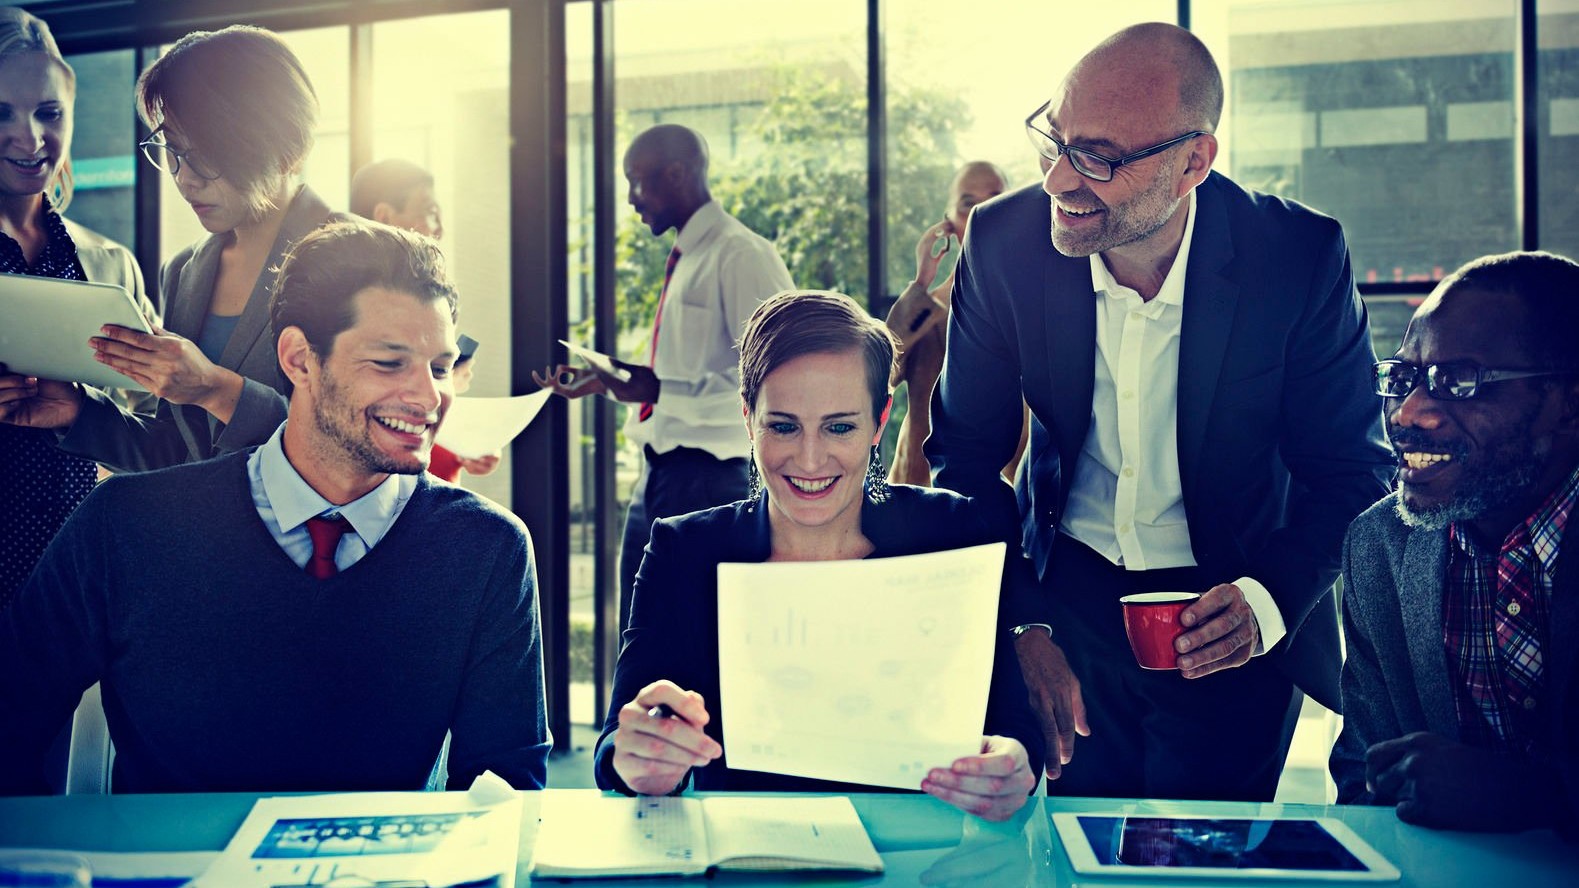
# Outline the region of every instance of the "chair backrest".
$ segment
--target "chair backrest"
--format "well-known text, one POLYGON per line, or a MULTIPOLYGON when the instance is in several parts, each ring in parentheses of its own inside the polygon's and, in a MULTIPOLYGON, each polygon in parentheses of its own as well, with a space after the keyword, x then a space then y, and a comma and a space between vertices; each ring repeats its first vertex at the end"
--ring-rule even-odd
MULTIPOLYGON (((451 732, 446 732, 445 738, 425 786, 425 791, 443 791, 447 790, 448 773, 447 764, 451 741, 451 732)), ((465 789, 465 787, 455 787, 455 789, 465 789)))
POLYGON ((73 718, 67 765, 66 794, 109 794, 114 751, 104 713, 100 685, 95 682, 82 696, 73 718))

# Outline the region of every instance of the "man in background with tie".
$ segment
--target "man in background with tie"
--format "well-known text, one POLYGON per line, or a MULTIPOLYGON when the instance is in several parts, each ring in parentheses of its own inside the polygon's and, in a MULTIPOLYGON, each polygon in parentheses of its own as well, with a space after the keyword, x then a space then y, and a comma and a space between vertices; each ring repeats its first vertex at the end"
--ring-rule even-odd
POLYGON ((556 366, 545 376, 534 375, 539 384, 571 399, 602 392, 631 405, 624 430, 628 439, 643 446, 644 469, 633 491, 621 548, 621 629, 627 622, 631 592, 653 521, 733 502, 746 497, 749 442, 742 429, 736 344, 747 318, 766 298, 793 286, 788 270, 771 243, 725 212, 712 198, 707 185, 708 151, 701 134, 680 125, 664 124, 646 130, 633 141, 624 158, 629 202, 656 237, 676 229, 675 242, 666 263, 664 285, 655 313, 648 366, 616 362, 630 377, 623 381, 586 367, 556 366))
POLYGON ((0 624, 0 794, 44 792, 43 753, 88 686, 99 681, 115 755, 113 779, 116 792, 407 790, 424 788, 448 731, 452 736, 448 772, 461 787, 488 768, 520 788, 542 787, 551 740, 546 725, 533 556, 527 530, 516 517, 468 491, 432 482, 425 473, 435 432, 451 401, 457 296, 433 241, 383 225, 347 222, 305 236, 286 259, 270 306, 278 360, 290 394, 288 419, 267 442, 253 449, 171 469, 111 478, 72 515, 0 624))

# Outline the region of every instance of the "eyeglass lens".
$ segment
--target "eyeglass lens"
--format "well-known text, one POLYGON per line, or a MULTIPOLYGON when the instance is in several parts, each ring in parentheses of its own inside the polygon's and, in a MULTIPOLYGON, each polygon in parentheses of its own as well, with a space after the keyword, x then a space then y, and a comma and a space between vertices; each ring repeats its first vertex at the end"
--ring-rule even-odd
POLYGON ((181 152, 162 142, 150 141, 142 144, 145 156, 157 168, 172 175, 177 173, 184 164, 197 176, 206 180, 219 178, 218 172, 212 169, 200 159, 194 157, 191 151, 181 152))
POLYGON ((1428 394, 1432 397, 1459 400, 1471 398, 1478 389, 1479 373, 1476 368, 1466 365, 1444 364, 1433 364, 1424 368, 1402 361, 1378 363, 1376 370, 1377 393, 1383 396, 1399 398, 1406 397, 1420 382, 1424 374, 1428 394))
POLYGON ((1100 181, 1107 181, 1112 175, 1111 165, 1106 161, 1077 149, 1064 147, 1033 127, 1027 128, 1034 147, 1047 159, 1055 161, 1062 156, 1067 157, 1076 170, 1087 177, 1100 181))

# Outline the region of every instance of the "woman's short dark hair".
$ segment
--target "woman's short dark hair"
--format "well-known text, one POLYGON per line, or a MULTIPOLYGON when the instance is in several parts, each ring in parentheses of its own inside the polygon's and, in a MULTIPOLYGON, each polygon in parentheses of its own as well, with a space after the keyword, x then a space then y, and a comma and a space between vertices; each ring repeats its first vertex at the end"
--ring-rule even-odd
POLYGON ((792 360, 810 354, 836 354, 859 350, 864 359, 868 387, 872 401, 874 418, 879 417, 888 403, 890 392, 888 384, 898 344, 886 325, 871 316, 850 297, 833 291, 791 290, 780 292, 760 305, 748 320, 739 346, 740 358, 741 395, 748 408, 754 410, 763 382, 775 369, 792 360))
POLYGON ((253 209, 260 213, 271 208, 264 189, 278 175, 298 172, 311 150, 318 109, 317 96, 300 61, 281 38, 269 30, 237 24, 214 32, 198 31, 186 35, 142 73, 137 85, 137 102, 142 119, 152 130, 172 123, 195 151, 246 198, 253 209))
POLYGON ((457 316, 458 295, 448 275, 442 253, 433 240, 393 226, 358 220, 332 223, 309 233, 293 246, 281 264, 270 305, 272 328, 276 349, 281 332, 293 325, 301 330, 316 355, 323 361, 330 356, 335 338, 357 322, 354 297, 366 288, 377 287, 408 294, 424 301, 445 300, 452 322, 457 316))

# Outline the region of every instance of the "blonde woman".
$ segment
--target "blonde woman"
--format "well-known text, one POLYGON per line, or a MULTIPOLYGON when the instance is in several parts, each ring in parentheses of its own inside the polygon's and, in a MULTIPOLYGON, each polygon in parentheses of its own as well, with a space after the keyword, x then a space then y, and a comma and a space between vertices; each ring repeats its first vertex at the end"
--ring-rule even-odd
MULTIPOLYGON (((124 287, 152 313, 143 291, 143 281, 131 254, 124 247, 63 217, 72 196, 70 154, 76 82, 45 22, 18 8, 0 7, 0 272, 112 283, 124 287)), ((92 489, 98 473, 93 461, 64 454, 54 446, 54 434, 0 423, 0 516, 0 609, 5 608, 67 517, 92 489)), ((0 390, 0 417, 16 408, 0 390)))

